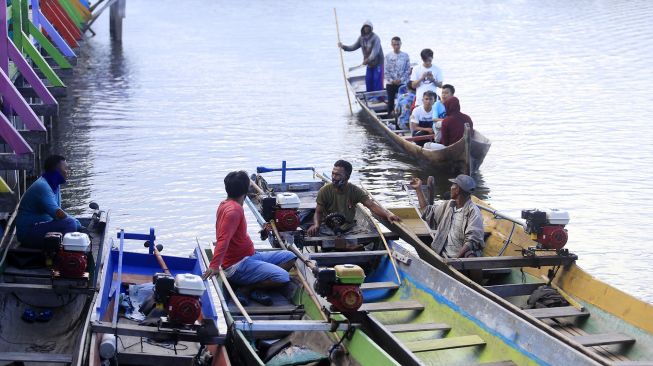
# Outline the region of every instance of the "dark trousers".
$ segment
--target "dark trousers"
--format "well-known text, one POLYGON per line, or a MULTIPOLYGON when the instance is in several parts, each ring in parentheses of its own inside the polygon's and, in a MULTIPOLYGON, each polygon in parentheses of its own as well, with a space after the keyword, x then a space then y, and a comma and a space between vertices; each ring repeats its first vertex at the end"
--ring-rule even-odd
POLYGON ((28 232, 24 236, 18 238, 21 243, 21 246, 36 249, 42 249, 45 235, 49 232, 58 232, 64 234, 71 232, 75 232, 77 229, 77 220, 74 218, 69 216, 63 219, 58 219, 47 222, 38 223, 31 227, 28 232))
POLYGON ((388 113, 390 113, 394 111, 396 95, 397 95, 400 85, 388 84, 386 84, 386 89, 388 97, 388 113))

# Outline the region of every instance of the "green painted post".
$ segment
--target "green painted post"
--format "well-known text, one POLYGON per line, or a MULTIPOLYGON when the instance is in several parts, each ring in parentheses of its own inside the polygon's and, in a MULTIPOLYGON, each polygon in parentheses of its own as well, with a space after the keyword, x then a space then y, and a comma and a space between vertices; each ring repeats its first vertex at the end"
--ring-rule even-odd
MULTIPOLYGON (((30 41, 28 36, 23 31, 23 15, 22 17, 23 0, 15 0, 13 3, 11 15, 13 26, 13 40, 18 49, 27 54, 27 55, 41 71, 46 77, 49 82, 54 86, 65 87, 65 85, 39 52, 30 41)), ((29 30, 29 25, 33 25, 28 19, 25 25, 29 30)))
POLYGON ((50 55, 60 68, 65 69, 71 69, 72 66, 68 60, 39 30, 30 21, 29 26, 29 34, 34 37, 41 47, 45 50, 48 55, 50 55))
POLYGON ((21 11, 20 6, 13 2, 11 8, 11 19, 12 25, 13 41, 16 46, 19 50, 22 49, 22 38, 21 11))
POLYGON ((84 21, 74 8, 68 1, 64 0, 58 0, 58 2, 59 2, 66 12, 80 29, 84 25, 84 21))

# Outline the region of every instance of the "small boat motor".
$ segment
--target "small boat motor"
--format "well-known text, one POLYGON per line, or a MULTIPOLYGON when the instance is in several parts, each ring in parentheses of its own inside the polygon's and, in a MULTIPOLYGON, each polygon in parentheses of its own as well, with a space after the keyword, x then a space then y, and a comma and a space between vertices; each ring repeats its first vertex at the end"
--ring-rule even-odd
POLYGON ((358 310, 363 303, 363 295, 360 288, 365 278, 365 274, 363 270, 360 266, 349 264, 337 265, 332 268, 318 268, 315 270, 316 280, 314 287, 317 293, 327 299, 337 311, 346 312, 354 312, 358 310))
POLYGON ((54 271, 58 273, 61 277, 68 278, 82 278, 87 276, 88 254, 90 247, 90 240, 87 234, 78 232, 66 233, 63 237, 62 243, 54 260, 54 271))
POLYGON ((204 293, 206 288, 200 276, 192 274, 179 274, 173 277, 164 273, 158 273, 153 276, 154 290, 154 296, 156 303, 166 309, 170 322, 185 325, 192 325, 198 320, 201 314, 201 297, 204 293))
POLYGON ((521 217, 526 220, 526 225, 525 232, 531 235, 531 239, 537 242, 538 249, 559 250, 563 248, 566 244, 568 239, 568 235, 567 231, 564 227, 569 221, 569 215, 566 211, 554 210, 541 210, 534 209, 530 210, 522 210, 521 217))
POLYGON ((277 228, 280 232, 289 231, 296 231, 300 223, 299 212, 300 200, 297 194, 289 192, 282 193, 278 193, 275 197, 266 197, 262 199, 262 211, 264 219, 267 221, 274 219, 277 228))

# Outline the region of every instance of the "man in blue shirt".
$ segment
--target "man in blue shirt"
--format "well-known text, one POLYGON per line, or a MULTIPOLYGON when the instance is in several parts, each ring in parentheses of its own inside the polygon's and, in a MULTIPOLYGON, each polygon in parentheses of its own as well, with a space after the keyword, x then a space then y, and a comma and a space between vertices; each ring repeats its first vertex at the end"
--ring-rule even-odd
POLYGON ((47 232, 59 232, 63 234, 80 230, 81 226, 79 221, 65 213, 61 208, 61 200, 60 185, 64 184, 68 176, 68 165, 64 157, 59 155, 51 155, 44 161, 44 173, 27 189, 20 202, 16 219, 16 235, 22 246, 39 249, 43 247, 43 238, 47 232))

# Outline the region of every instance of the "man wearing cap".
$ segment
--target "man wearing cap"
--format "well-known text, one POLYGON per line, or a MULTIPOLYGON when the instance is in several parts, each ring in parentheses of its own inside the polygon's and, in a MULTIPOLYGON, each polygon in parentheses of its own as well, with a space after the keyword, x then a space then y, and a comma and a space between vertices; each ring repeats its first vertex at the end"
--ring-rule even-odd
POLYGON ((437 231, 431 246, 438 254, 451 258, 477 257, 482 255, 482 250, 485 246, 484 239, 483 220, 479 209, 470 198, 476 187, 474 179, 470 176, 461 174, 454 179, 448 179, 453 183, 450 190, 451 194, 451 200, 443 202, 437 205, 428 205, 421 188, 423 182, 418 178, 414 178, 409 185, 415 189, 422 214, 422 219, 426 221, 430 228, 437 231))

